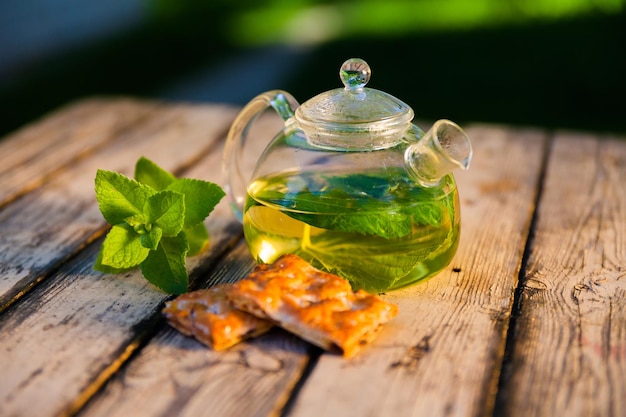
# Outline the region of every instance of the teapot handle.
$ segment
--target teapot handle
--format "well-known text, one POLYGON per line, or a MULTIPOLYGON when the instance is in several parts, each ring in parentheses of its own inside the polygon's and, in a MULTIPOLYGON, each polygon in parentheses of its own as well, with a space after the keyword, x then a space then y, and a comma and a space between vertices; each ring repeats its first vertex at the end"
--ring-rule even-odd
POLYGON ((222 159, 222 172, 225 183, 225 191, 231 207, 237 218, 242 222, 247 186, 250 179, 245 176, 244 172, 250 172, 254 167, 243 167, 242 160, 249 130, 260 114, 271 106, 285 122, 293 118, 295 109, 300 105, 296 99, 286 91, 278 90, 271 90, 256 96, 245 106, 234 120, 228 133, 225 144, 222 159))

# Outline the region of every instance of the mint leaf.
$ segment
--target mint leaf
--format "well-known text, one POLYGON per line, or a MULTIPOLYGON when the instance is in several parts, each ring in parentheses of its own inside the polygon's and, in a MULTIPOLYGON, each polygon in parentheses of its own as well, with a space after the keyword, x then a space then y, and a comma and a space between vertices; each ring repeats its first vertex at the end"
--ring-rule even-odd
POLYGON ((103 252, 102 247, 101 247, 94 265, 94 269, 101 272, 110 274, 114 274, 121 273, 133 268, 116 268, 106 265, 102 264, 102 260, 103 252))
POLYGON ((95 180, 95 185, 96 197, 99 204, 99 208, 107 222, 113 225, 120 224, 127 218, 142 213, 144 205, 148 198, 156 192, 153 189, 118 173, 98 169, 95 180))
POLYGON ((185 206, 184 195, 180 193, 172 191, 165 190, 157 193, 152 196, 147 200, 143 210, 148 223, 153 223, 161 228, 164 236, 176 236, 182 229, 185 218, 185 206))
MULTIPOLYGON (((410 234, 415 224, 439 225, 443 217, 441 202, 444 196, 440 188, 430 190, 418 187, 400 171, 389 170, 381 173, 352 174, 341 176, 314 175, 305 173, 297 177, 279 177, 267 179, 267 183, 255 197, 268 204, 290 208, 283 213, 317 228, 378 236, 387 239, 401 238, 410 234)), ((256 204, 254 199, 248 199, 246 210, 252 205, 256 204)))
POLYGON ((144 213, 141 213, 128 217, 124 219, 124 222, 132 227, 137 231, 139 232, 140 229, 144 229, 145 225, 149 223, 149 221, 147 217, 144 213))
POLYGON ((183 231, 189 245, 189 250, 186 256, 192 256, 197 254, 203 251, 208 244, 209 240, 209 236, 208 231, 204 223, 199 223, 194 226, 184 227, 183 231))
POLYGON ((163 234, 163 232, 161 228, 157 226, 152 226, 151 230, 140 234, 140 241, 143 247, 153 250, 156 250, 163 234))
POLYGON ((149 186, 158 191, 164 190, 168 186, 176 180, 175 176, 160 167, 152 161, 142 156, 137 162, 135 166, 135 171, 134 178, 139 182, 149 186))
POLYGON ((351 283, 354 289, 363 289, 372 293, 383 291, 392 288, 396 288, 414 280, 416 276, 423 276, 428 273, 427 266, 428 259, 434 259, 443 252, 451 250, 451 245, 456 233, 451 230, 430 230, 428 244, 420 245, 415 249, 398 254, 397 248, 381 239, 377 242, 372 240, 370 245, 364 245, 360 238, 356 237, 348 241, 344 236, 337 236, 329 238, 323 235, 310 237, 310 241, 305 245, 303 244, 295 253, 311 263, 330 272, 347 278, 351 283))
POLYGON ((444 214, 442 210, 442 206, 440 205, 429 203, 421 203, 416 205, 410 211, 407 211, 412 217, 416 223, 422 224, 426 224, 434 226, 438 226, 441 224, 444 214))
POLYGON ((321 216, 304 213, 297 213, 286 212, 289 216, 297 219, 316 227, 327 229, 338 230, 346 232, 353 232, 365 235, 376 235, 388 239, 403 237, 411 233, 412 229, 412 225, 411 216, 401 212, 399 213, 389 212, 385 213, 367 212, 361 212, 356 210, 352 213, 341 213, 330 216, 321 216))
POLYGON ((144 276, 151 283, 167 293, 176 294, 180 294, 186 292, 188 287, 188 276, 185 262, 185 258, 188 248, 186 240, 181 236, 174 237, 165 237, 161 239, 160 243, 155 251, 150 251, 149 255, 141 265, 141 269, 144 276))
POLYGON ((139 266, 145 278, 164 291, 177 294, 187 291, 188 277, 184 257, 199 253, 207 247, 209 236, 204 220, 225 194, 218 185, 205 181, 189 179, 179 179, 143 156, 136 163, 134 180, 115 172, 98 170, 95 181, 96 195, 102 215, 113 226, 105 238, 93 268, 104 273, 118 273, 139 266))
POLYGON ((185 195, 185 226, 191 226, 202 222, 210 213, 225 194, 223 190, 216 184, 209 182, 200 180, 183 178, 171 183, 166 189, 179 192, 185 195))
POLYGON ((137 266, 146 259, 150 250, 146 248, 141 244, 140 235, 127 225, 114 225, 108 233, 102 245, 102 251, 101 264, 112 267, 116 269, 125 269, 137 266))

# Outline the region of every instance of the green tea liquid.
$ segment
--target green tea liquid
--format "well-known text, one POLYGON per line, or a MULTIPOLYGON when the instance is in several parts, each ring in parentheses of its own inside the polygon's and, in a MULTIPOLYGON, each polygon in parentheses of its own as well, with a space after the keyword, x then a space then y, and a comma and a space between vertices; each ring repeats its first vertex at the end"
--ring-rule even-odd
POLYGON ((349 280, 355 289, 361 288, 371 292, 380 292, 405 286, 435 274, 449 264, 457 249, 459 229, 459 205, 456 185, 451 175, 445 178, 442 185, 434 189, 424 189, 417 186, 399 170, 393 173, 340 174, 336 173, 289 173, 258 179, 249 186, 243 221, 245 236, 252 255, 261 263, 271 263, 284 253, 296 254, 319 268, 339 275, 349 280))

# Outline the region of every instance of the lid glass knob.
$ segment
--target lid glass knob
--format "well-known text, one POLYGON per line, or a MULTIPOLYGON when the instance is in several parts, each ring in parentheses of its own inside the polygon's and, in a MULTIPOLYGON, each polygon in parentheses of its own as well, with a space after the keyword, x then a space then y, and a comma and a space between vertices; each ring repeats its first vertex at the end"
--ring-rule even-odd
POLYGON ((353 58, 344 62, 340 70, 340 77, 346 89, 349 90, 356 91, 362 89, 368 82, 371 76, 371 70, 368 64, 364 60, 357 58, 353 58))

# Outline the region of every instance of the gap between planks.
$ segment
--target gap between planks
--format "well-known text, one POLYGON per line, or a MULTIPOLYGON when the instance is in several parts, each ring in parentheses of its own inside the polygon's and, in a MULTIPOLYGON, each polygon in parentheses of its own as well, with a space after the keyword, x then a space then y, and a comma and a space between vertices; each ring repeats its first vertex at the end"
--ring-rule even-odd
MULTIPOLYGON (((108 227, 99 213, 93 190, 93 179, 98 168, 109 169, 132 176, 132 167, 139 156, 146 155, 171 171, 180 172, 198 161, 204 154, 221 151, 216 146, 225 135, 234 114, 234 109, 223 106, 208 107, 192 106, 178 106, 162 107, 147 105, 151 109, 150 116, 141 117, 139 122, 133 125, 134 132, 124 121, 122 129, 112 129, 112 137, 106 140, 108 148, 100 148, 87 158, 79 159, 65 166, 48 179, 45 187, 38 188, 0 210, 0 311, 4 310, 42 281, 54 270, 103 233, 108 227)), ((88 101, 84 105, 92 111, 103 109, 88 101)), ((215 182, 221 181, 220 172, 215 172, 211 179, 215 182)), ((107 115, 103 113, 102 118, 113 124, 107 115)), ((108 110, 115 113, 115 101, 108 110)), ((62 119, 68 116, 62 111, 58 116, 62 119)), ((216 154, 216 162, 219 167, 220 156, 216 154)), ((38 139, 45 142, 45 136, 38 139)))
POLYGON ((506 372, 503 376, 497 410, 505 415, 543 416, 559 414, 577 416, 622 416, 626 414, 626 283, 625 279, 626 239, 626 140, 589 134, 558 132, 552 141, 548 167, 544 180, 544 192, 538 211, 533 240, 529 250, 519 297, 520 305, 506 372))
MULTIPOLYGON (((544 136, 537 132, 515 133, 505 129, 481 127, 471 130, 477 137, 477 166, 468 178, 459 180, 465 207, 465 233, 457 256, 450 267, 435 278, 412 288, 383 295, 401 306, 401 315, 386 326, 379 338, 356 358, 348 362, 334 355, 324 354, 304 372, 300 367, 296 373, 301 382, 289 390, 291 397, 281 412, 273 402, 256 414, 245 408, 249 415, 311 416, 326 412, 330 415, 396 414, 469 416, 491 412, 495 395, 492 389, 498 379, 512 300, 533 208, 539 166, 520 167, 510 162, 522 155, 529 157, 540 155, 544 136), (501 217, 493 228, 485 223, 485 213, 491 213, 491 217, 502 210, 509 210, 510 218, 501 217), (482 260, 484 250, 494 254, 490 260, 482 260), (468 349, 458 349, 469 344, 468 349), (459 379, 468 383, 458 384, 459 379)), ((262 341, 254 340, 222 354, 206 351, 201 356, 222 359, 198 362, 198 353, 188 347, 164 351, 159 340, 153 340, 128 366, 129 374, 119 375, 84 411, 84 417, 125 415, 131 412, 152 416, 161 415, 175 404, 179 405, 178 415, 207 415, 209 409, 200 410, 200 404, 216 404, 217 409, 231 414, 245 407, 235 393, 250 391, 248 403, 267 398, 266 375, 244 367, 230 368, 233 355, 256 354, 267 349, 262 341), (174 380, 193 393, 187 406, 178 402, 170 386, 174 380), (152 401, 140 408, 135 402, 149 393, 158 398, 159 405, 152 401), (177 356, 180 362, 162 364, 160 359, 177 356), (207 375, 219 376, 222 386, 215 385, 207 375), (132 383, 139 374, 151 384, 132 383), (223 391, 225 386, 237 392, 223 391), (224 372, 224 366, 233 372, 224 372)), ((275 352, 270 357, 286 358, 275 352)))

